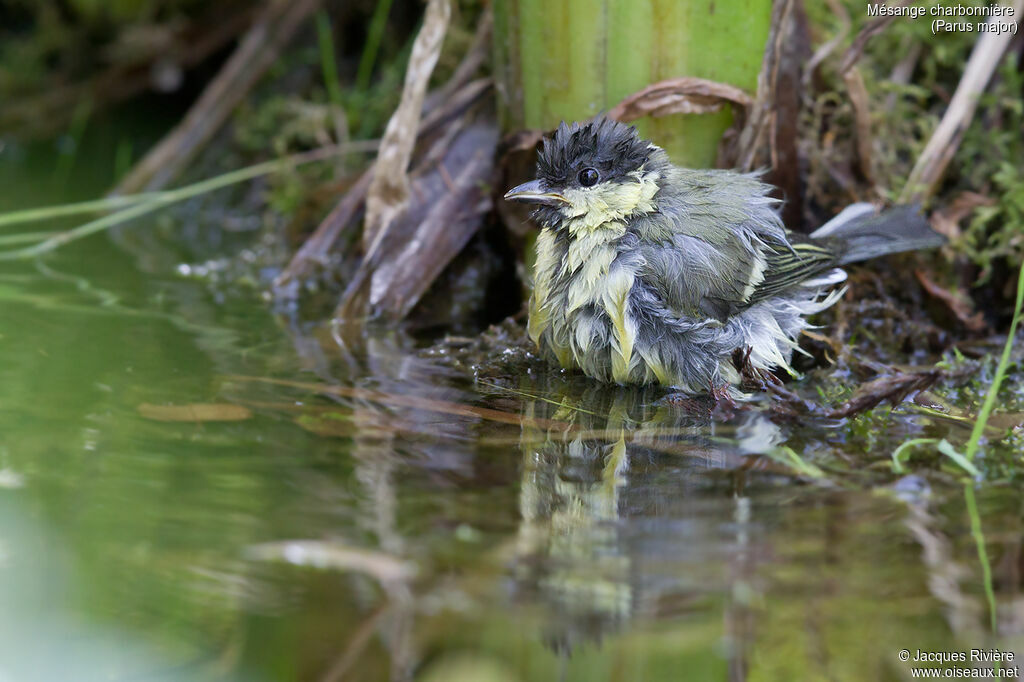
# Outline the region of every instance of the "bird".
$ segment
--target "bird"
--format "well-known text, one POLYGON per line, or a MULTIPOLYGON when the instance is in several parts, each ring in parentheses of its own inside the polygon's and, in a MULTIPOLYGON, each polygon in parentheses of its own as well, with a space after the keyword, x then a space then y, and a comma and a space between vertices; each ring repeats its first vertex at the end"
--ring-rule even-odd
POLYGON ((664 149, 641 137, 635 128, 602 115, 585 121, 561 125, 544 137, 538 153, 535 179, 508 190, 503 199, 535 205, 531 218, 538 224, 532 294, 528 306, 527 333, 543 355, 567 370, 578 370, 598 381, 615 384, 660 384, 688 395, 746 395, 740 388, 745 367, 767 376, 780 369, 797 376, 790 363, 801 332, 811 326, 807 318, 835 304, 845 292, 843 265, 893 253, 939 246, 945 239, 930 228, 916 206, 900 206, 878 217, 872 204, 853 204, 809 236, 788 231, 779 214, 781 202, 769 195, 774 188, 761 179, 763 174, 720 169, 690 169, 674 166, 664 149))

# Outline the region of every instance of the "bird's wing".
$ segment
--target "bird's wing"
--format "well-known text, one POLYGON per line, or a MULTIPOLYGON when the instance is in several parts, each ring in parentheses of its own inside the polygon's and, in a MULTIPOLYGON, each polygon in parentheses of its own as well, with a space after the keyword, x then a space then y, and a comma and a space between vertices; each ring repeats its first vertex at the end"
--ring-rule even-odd
POLYGON ((781 293, 834 266, 837 258, 828 249, 807 240, 797 240, 785 230, 775 209, 777 202, 765 196, 768 187, 752 176, 720 171, 695 173, 682 170, 681 191, 675 195, 660 197, 658 213, 637 225, 637 233, 646 264, 643 271, 644 279, 672 312, 691 317, 710 317, 723 321, 757 302, 781 293))
POLYGON ((762 282, 755 287, 748 300, 751 304, 781 293, 835 267, 837 263, 837 256, 827 248, 810 241, 794 241, 782 248, 772 244, 763 252, 767 265, 762 282))

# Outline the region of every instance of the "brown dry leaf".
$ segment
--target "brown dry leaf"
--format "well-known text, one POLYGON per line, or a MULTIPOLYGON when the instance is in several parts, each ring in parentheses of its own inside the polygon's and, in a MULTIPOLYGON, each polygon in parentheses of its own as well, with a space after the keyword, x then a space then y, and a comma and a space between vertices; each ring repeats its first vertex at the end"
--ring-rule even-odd
POLYGON ((608 117, 623 122, 629 122, 645 116, 658 117, 674 114, 709 113, 720 110, 726 103, 737 104, 747 109, 754 101, 746 92, 732 85, 693 77, 683 77, 657 82, 625 98, 608 112, 608 117))
POLYGON ((911 393, 923 390, 932 385, 941 376, 939 371, 923 371, 925 372, 907 373, 899 372, 882 376, 859 386, 852 397, 842 405, 828 412, 826 416, 830 418, 843 418, 852 416, 868 410, 887 400, 895 406, 911 393))
POLYGON ((921 269, 915 269, 915 276, 928 294, 942 302, 965 327, 971 331, 980 332, 987 327, 981 312, 975 312, 971 300, 966 295, 959 291, 949 291, 931 280, 921 269))
POLYGON ((390 229, 397 235, 403 235, 405 243, 386 253, 372 274, 369 302, 374 314, 400 319, 408 315, 433 282, 475 234, 492 203, 485 185, 493 175, 494 149, 498 141, 497 123, 482 121, 471 125, 447 143, 444 157, 431 169, 417 176, 412 185, 415 191, 405 213, 395 219, 390 229))
POLYGON ((958 239, 961 235, 960 223, 974 211, 977 207, 993 205, 995 200, 985 195, 970 191, 964 191, 959 194, 950 204, 940 211, 932 212, 930 224, 934 230, 951 240, 958 239))
POLYGON ((209 404, 197 403, 181 405, 156 405, 142 402, 137 408, 140 415, 145 418, 158 421, 171 422, 243 421, 252 417, 252 411, 243 406, 231 404, 209 404))
POLYGON ((811 339, 827 346, 838 356, 844 351, 843 343, 837 339, 809 330, 803 330, 801 334, 811 339))

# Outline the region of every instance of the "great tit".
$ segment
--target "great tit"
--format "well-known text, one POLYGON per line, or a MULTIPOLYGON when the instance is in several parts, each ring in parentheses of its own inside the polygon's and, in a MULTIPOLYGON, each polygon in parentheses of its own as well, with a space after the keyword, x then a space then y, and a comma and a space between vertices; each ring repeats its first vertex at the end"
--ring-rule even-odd
POLYGON ((846 291, 835 287, 847 278, 841 265, 891 253, 937 246, 943 242, 914 207, 900 207, 877 219, 870 204, 856 204, 807 237, 787 231, 778 213, 779 201, 768 196, 772 188, 756 175, 724 170, 695 170, 673 166, 664 150, 642 138, 633 127, 602 117, 581 123, 562 124, 544 140, 537 161, 537 178, 505 193, 506 200, 537 204, 532 218, 540 225, 527 332, 543 352, 567 369, 578 369, 594 379, 622 384, 662 384, 691 395, 737 386, 742 378, 734 356, 757 371, 788 370, 798 334, 809 326, 806 318, 833 305, 846 291))

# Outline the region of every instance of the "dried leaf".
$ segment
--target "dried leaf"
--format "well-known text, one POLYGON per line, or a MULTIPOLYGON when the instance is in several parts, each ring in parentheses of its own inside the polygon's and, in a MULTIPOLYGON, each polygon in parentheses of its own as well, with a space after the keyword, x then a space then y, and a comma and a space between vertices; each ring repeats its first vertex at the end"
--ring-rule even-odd
POLYGON ((364 232, 364 244, 368 249, 387 228, 388 224, 404 209, 409 197, 408 167, 414 148, 426 91, 430 77, 439 57, 451 14, 450 0, 429 0, 424 17, 423 24, 414 42, 406 73, 402 97, 385 130, 366 202, 367 209, 364 232))
POLYGON ((842 405, 826 414, 830 418, 843 418, 852 416, 868 410, 887 400, 893 405, 897 405, 910 393, 926 389, 940 377, 939 371, 927 371, 916 373, 897 373, 879 377, 860 386, 851 398, 842 405))
POLYGON ((490 198, 486 186, 493 173, 495 147, 498 141, 497 125, 489 120, 469 125, 448 144, 445 155, 432 169, 416 178, 414 185, 418 189, 406 212, 393 223, 392 230, 405 241, 385 255, 372 275, 369 303, 374 314, 400 319, 410 312, 437 277, 462 249, 477 230, 490 206, 490 198))
POLYGON ((173 422, 241 421, 252 417, 252 412, 246 407, 233 404, 204 404, 200 403, 180 405, 156 405, 142 402, 137 408, 140 415, 145 418, 158 421, 173 422))
POLYGON ((942 210, 932 213, 930 222, 933 229, 951 240, 959 238, 961 234, 960 223, 974 212, 979 206, 991 206, 997 203, 995 199, 979 193, 970 191, 963 191, 951 203, 942 210))
POLYGON ((928 294, 942 302, 967 329, 977 332, 982 331, 987 327, 981 312, 975 312, 970 298, 959 291, 951 292, 931 280, 923 271, 918 269, 914 271, 917 279, 928 294))
POLYGON ((741 89, 731 85, 694 77, 684 77, 657 82, 625 98, 608 112, 608 117, 623 122, 629 122, 645 116, 657 117, 675 114, 709 113, 718 111, 727 103, 736 104, 746 108, 752 104, 752 98, 741 89))

